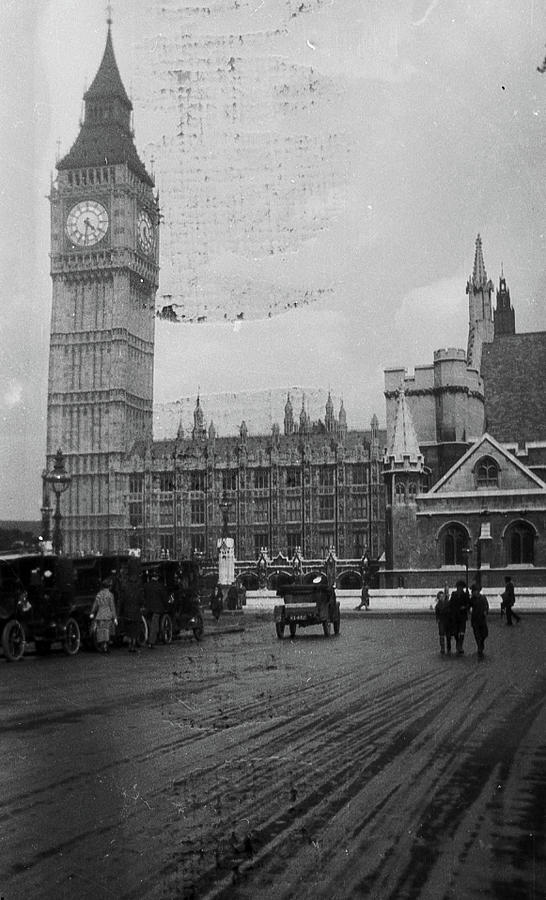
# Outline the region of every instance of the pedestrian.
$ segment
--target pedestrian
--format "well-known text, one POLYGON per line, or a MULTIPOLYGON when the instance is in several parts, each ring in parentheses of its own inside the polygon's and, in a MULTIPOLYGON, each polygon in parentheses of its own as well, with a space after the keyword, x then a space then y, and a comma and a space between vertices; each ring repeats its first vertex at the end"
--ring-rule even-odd
POLYGON ((360 610, 363 608, 367 611, 370 604, 369 589, 367 584, 363 584, 361 592, 361 597, 360 604, 354 610, 360 610))
POLYGON ((230 610, 236 610, 238 606, 238 592, 235 583, 233 583, 228 587, 227 600, 227 608, 230 610))
POLYGON ((501 595, 503 602, 506 615, 506 623, 508 627, 513 625, 512 619, 513 617, 518 624, 520 621, 520 616, 514 612, 513 608, 515 604, 515 595, 514 586, 512 582, 511 576, 505 576, 505 587, 504 591, 501 595))
POLYGON ((434 609, 437 622, 441 655, 445 654, 447 648, 447 654, 451 655, 451 645, 450 614, 449 597, 446 590, 439 590, 436 596, 436 601, 434 609))
POLYGON ((100 591, 99 589, 92 606, 90 616, 94 619, 96 632, 96 640, 97 646, 100 652, 105 653, 109 653, 109 641, 114 628, 117 624, 117 617, 115 605, 114 596, 111 590, 111 579, 107 578, 103 580, 100 591))
POLYGON ((463 655, 464 651, 463 647, 467 620, 469 601, 469 595, 465 581, 459 580, 456 584, 456 590, 451 594, 449 602, 449 624, 450 632, 455 638, 457 655, 463 655))
POLYGON ((218 584, 212 594, 210 604, 211 610, 214 617, 218 622, 221 613, 223 609, 223 594, 222 589, 220 584, 218 584))
POLYGON ((478 656, 481 660, 484 655, 485 641, 488 635, 487 615, 489 611, 489 605, 486 596, 482 594, 479 586, 474 582, 471 587, 470 605, 471 609, 471 623, 477 646, 478 656))
POLYGON ((126 571, 121 581, 120 594, 120 617, 123 617, 125 632, 129 640, 129 652, 133 653, 137 652, 137 644, 142 624, 142 611, 144 604, 144 598, 140 562, 136 557, 129 557, 126 571))
POLYGON ((144 585, 144 603, 148 627, 148 638, 147 645, 149 649, 153 649, 157 641, 161 615, 165 612, 165 607, 168 601, 168 594, 164 585, 160 582, 158 570, 153 570, 151 580, 144 585))

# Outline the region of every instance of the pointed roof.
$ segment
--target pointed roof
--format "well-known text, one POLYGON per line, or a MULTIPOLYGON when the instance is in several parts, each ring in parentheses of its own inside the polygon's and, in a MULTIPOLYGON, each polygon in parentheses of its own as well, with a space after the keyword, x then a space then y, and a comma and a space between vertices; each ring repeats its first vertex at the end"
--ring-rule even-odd
POLYGON ((118 97, 131 111, 133 107, 124 87, 119 71, 115 57, 111 32, 111 26, 109 23, 106 44, 101 63, 93 81, 90 87, 84 95, 84 100, 99 98, 109 98, 118 97))
POLYGON ((389 467, 394 468, 423 469, 424 459, 421 453, 411 414, 403 387, 398 390, 398 397, 393 432, 390 446, 385 459, 385 464, 389 467))
POLYGON ((197 396, 195 409, 194 410, 194 423, 202 426, 204 418, 203 411, 200 404, 200 398, 199 393, 197 396))
POLYGON ((482 242, 480 234, 478 233, 475 244, 475 253, 472 277, 469 279, 467 291, 469 287, 475 290, 480 290, 487 287, 489 283, 486 271, 483 257, 482 242))
POLYGON ((102 60, 94 80, 84 96, 85 106, 85 116, 76 140, 67 155, 57 163, 57 170, 126 164, 133 173, 145 183, 153 187, 154 182, 147 172, 135 148, 131 126, 131 117, 132 105, 123 85, 115 57, 109 21, 105 50, 102 60))

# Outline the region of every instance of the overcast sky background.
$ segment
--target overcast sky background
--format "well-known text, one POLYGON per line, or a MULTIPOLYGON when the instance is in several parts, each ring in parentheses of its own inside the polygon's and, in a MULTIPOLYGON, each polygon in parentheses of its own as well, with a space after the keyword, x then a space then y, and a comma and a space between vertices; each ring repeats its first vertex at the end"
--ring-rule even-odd
MULTIPOLYGON (((288 16, 291 0, 241 0, 238 12, 225 0, 225 12, 214 27, 252 31, 290 24, 270 51, 302 67, 313 67, 324 89, 321 122, 345 137, 350 160, 338 189, 343 201, 320 232, 278 258, 226 254, 221 246, 202 277, 219 288, 247 275, 295 286, 329 283, 328 299, 269 319, 227 324, 159 326, 156 353, 156 402, 201 393, 303 385, 329 388, 344 399, 350 426, 367 426, 374 411, 384 423, 383 368, 429 363, 436 347, 467 345, 466 280, 472 269, 476 233, 481 232, 487 273, 497 284, 502 261, 515 308, 518 332, 546 329, 544 231, 546 200, 544 153, 546 77, 536 73, 546 42, 546 9, 534 0, 380 0, 308 0, 306 16, 288 16)), ((0 519, 39 518, 41 473, 44 457, 50 307, 48 190, 58 148, 63 156, 76 138, 84 93, 101 61, 106 35, 104 2, 1 0, 2 159, 0 353, 0 519)), ((157 148, 157 124, 141 91, 160 24, 153 3, 118 0, 114 4, 114 48, 122 77, 135 105, 135 142, 146 162, 153 153, 160 192, 168 191, 157 148)), ((195 36, 204 35, 203 21, 195 21, 195 36)))

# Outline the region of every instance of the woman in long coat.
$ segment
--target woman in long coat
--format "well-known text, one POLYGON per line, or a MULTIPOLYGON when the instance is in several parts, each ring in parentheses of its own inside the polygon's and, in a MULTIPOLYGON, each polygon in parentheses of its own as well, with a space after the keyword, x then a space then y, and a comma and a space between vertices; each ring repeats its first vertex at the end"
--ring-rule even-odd
POLYGON ((110 589, 111 585, 110 579, 106 579, 102 582, 102 586, 96 596, 91 610, 91 614, 96 624, 96 639, 99 650, 104 653, 108 652, 110 636, 117 622, 117 617, 113 593, 110 589))

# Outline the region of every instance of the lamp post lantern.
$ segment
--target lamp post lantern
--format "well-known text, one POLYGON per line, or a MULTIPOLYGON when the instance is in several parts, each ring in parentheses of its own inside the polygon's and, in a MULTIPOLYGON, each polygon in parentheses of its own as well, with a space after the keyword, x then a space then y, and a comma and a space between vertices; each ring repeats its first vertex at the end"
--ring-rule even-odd
POLYGON ((55 511, 53 517, 54 524, 53 533, 53 552, 60 555, 62 552, 62 546, 63 542, 62 537, 61 522, 62 518, 60 510, 60 499, 61 495, 68 487, 71 481, 71 475, 66 471, 64 455, 59 447, 55 457, 53 469, 46 474, 45 480, 53 489, 55 496, 55 511))

